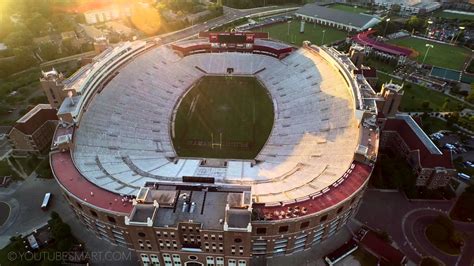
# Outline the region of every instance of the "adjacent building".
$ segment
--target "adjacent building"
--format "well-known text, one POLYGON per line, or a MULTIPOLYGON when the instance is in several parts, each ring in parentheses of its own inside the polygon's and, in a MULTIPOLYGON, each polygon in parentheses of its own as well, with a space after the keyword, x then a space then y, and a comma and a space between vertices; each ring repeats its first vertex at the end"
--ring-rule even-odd
POLYGON ((296 11, 295 15, 305 21, 333 27, 343 30, 352 31, 362 31, 375 26, 376 25, 381 22, 380 18, 371 15, 365 14, 358 14, 330 8, 316 4, 307 4, 302 7, 296 11))
POLYGON ((440 8, 442 6, 439 2, 432 0, 375 0, 374 3, 376 5, 387 8, 397 10, 399 7, 399 13, 409 15, 413 14, 426 13, 434 11, 440 8))
POLYGON ((47 150, 50 146, 58 121, 57 114, 57 110, 52 107, 48 104, 39 104, 18 120, 10 131, 8 137, 13 148, 13 155, 20 156, 24 156, 32 154, 38 155, 47 150))
POLYGON ((64 86, 63 81, 64 81, 64 77, 62 73, 58 73, 53 67, 52 70, 46 72, 42 70, 42 76, 40 79, 40 83, 44 93, 46 96, 51 107, 57 109, 61 105, 64 98, 66 96, 63 90, 64 86))
POLYGON ((92 6, 88 7, 84 6, 81 10, 87 24, 92 24, 101 23, 113 20, 130 17, 132 12, 132 5, 128 3, 117 4, 113 3, 109 3, 105 2, 99 2, 92 6))
POLYGON ((380 110, 380 115, 384 117, 379 119, 382 125, 382 132, 380 140, 380 145, 381 149, 389 149, 397 153, 405 159, 412 169, 416 176, 416 186, 431 189, 446 187, 450 179, 456 176, 456 170, 452 162, 451 152, 448 150, 440 150, 432 141, 421 128, 417 122, 409 114, 399 114, 398 110, 403 94, 403 86, 390 83, 384 84, 380 94, 385 100, 380 110))
POLYGON ((407 58, 411 55, 413 51, 411 49, 394 45, 377 40, 370 36, 376 32, 375 30, 368 30, 357 34, 352 37, 352 42, 359 47, 363 47, 365 55, 372 54, 380 58, 397 60, 399 65, 405 62, 407 58))

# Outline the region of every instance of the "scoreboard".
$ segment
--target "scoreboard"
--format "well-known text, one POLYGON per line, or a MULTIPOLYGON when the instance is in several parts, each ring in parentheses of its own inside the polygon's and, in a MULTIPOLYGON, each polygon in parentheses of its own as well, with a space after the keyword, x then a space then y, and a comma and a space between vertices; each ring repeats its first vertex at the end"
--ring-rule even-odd
POLYGON ((256 38, 268 38, 268 34, 267 33, 255 32, 209 32, 208 35, 210 43, 231 44, 253 44, 256 38))
POLYGON ((242 35, 228 34, 230 35, 218 35, 218 42, 221 43, 246 43, 246 36, 242 35))

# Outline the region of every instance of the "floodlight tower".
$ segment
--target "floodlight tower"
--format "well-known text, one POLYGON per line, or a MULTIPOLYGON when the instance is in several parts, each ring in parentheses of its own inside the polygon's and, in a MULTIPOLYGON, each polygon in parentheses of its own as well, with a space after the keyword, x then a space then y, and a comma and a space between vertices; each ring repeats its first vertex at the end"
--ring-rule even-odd
POLYGON ((426 45, 427 49, 423 59, 422 64, 423 65, 426 59, 430 48, 434 48, 435 47, 431 44, 426 44, 425 47, 426 45))
POLYGON ((428 36, 428 32, 430 28, 433 23, 433 21, 432 20, 428 20, 427 22, 428 24, 426 30, 425 35, 428 36))
POLYGON ((456 43, 459 37, 460 34, 461 36, 461 34, 465 28, 464 26, 461 26, 459 27, 460 31, 456 36, 456 40, 455 38, 454 43, 456 43))
POLYGON ((387 32, 388 25, 391 19, 389 18, 387 18, 386 21, 386 25, 384 31, 384 37, 386 34, 386 30, 387 32))

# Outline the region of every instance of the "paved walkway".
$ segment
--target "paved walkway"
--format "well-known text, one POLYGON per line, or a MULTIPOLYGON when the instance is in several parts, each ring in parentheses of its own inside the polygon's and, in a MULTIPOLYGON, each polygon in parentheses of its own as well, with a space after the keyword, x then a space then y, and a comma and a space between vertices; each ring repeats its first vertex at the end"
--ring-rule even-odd
POLYGON ((464 223, 454 221, 455 227, 467 235, 467 240, 463 248, 461 256, 451 256, 443 253, 437 249, 429 242, 424 233, 426 226, 430 223, 440 214, 447 214, 454 203, 454 200, 448 201, 409 201, 401 192, 386 192, 369 189, 364 196, 362 205, 356 217, 360 222, 372 228, 382 230, 388 232, 397 246, 404 252, 411 261, 418 264, 424 256, 432 256, 442 261, 447 265, 472 266, 474 261, 474 224, 464 223))
POLYGON ((56 201, 61 200, 58 186, 53 179, 48 180, 36 178, 34 175, 30 175, 24 181, 13 183, 6 189, 1 189, 0 200, 8 203, 11 208, 11 214, 6 222, 0 229, 0 248, 2 248, 9 243, 10 237, 20 234, 26 234, 48 222, 51 210, 45 212, 40 207, 42 201, 46 192, 55 192, 56 198, 53 198, 52 203, 54 206, 56 201))

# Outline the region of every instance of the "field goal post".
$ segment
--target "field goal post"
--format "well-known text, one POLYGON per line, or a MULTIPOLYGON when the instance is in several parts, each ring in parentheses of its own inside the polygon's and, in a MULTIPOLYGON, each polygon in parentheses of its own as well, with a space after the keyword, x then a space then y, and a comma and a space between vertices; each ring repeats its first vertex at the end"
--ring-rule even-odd
POLYGON ((220 148, 218 149, 222 149, 222 132, 220 132, 219 135, 219 142, 214 142, 214 135, 215 134, 211 133, 211 147, 213 150, 215 146, 218 147, 220 148))

